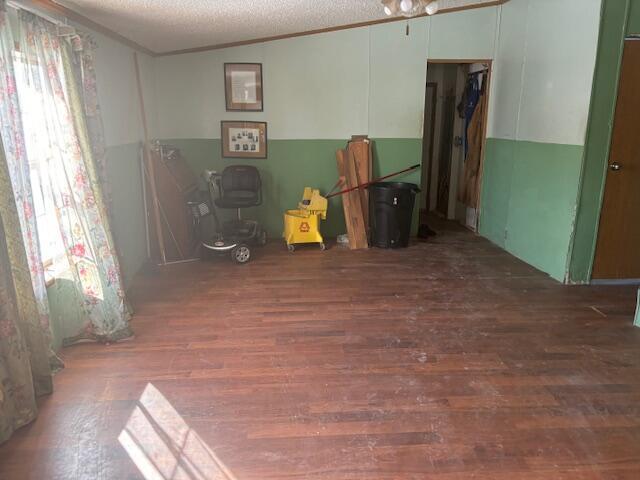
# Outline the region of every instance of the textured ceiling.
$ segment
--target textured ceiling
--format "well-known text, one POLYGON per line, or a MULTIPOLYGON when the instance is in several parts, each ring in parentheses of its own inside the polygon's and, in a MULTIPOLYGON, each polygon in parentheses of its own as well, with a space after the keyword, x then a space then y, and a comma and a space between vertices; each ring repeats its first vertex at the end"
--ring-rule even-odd
MULTIPOLYGON (((55 0, 60 4, 121 35, 157 53, 215 45, 289 34, 387 18, 383 12, 380 0, 55 0)), ((440 0, 441 8, 454 8, 471 4, 494 3, 490 0, 440 0)))

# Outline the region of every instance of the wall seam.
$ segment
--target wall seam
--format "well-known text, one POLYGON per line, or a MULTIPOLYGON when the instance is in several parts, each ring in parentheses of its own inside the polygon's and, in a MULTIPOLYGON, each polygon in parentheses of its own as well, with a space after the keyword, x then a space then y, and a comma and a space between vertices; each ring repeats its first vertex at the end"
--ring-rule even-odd
POLYGON ((530 0, 527 0, 527 12, 525 22, 525 26, 521 70, 519 92, 518 105, 516 117, 514 136, 515 141, 519 141, 520 126, 521 114, 524 92, 524 84, 526 76, 526 69, 528 46, 529 20, 530 0))
POLYGON ((493 60, 491 66, 491 82, 489 94, 489 100, 487 107, 487 116, 486 137, 490 138, 493 133, 493 124, 492 126, 493 118, 492 114, 493 112, 493 107, 495 87, 495 79, 499 77, 496 74, 496 69, 500 71, 500 66, 497 61, 501 36, 501 32, 502 12, 503 6, 502 4, 497 7, 493 54, 493 60))
POLYGON ((519 137, 521 115, 524 92, 524 85, 526 74, 526 69, 528 46, 529 20, 530 0, 527 0, 527 6, 525 20, 525 25, 522 60, 520 79, 518 104, 517 108, 514 134, 513 136, 514 148, 512 160, 511 183, 509 186, 509 191, 510 191, 505 222, 504 245, 505 250, 510 251, 508 241, 509 243, 509 230, 511 207, 511 194, 513 182, 513 173, 515 169, 516 156, 515 151, 519 137))
POLYGON ((432 17, 427 17, 427 42, 426 49, 427 59, 427 63, 430 56, 431 37, 432 25, 432 17))
MULTIPOLYGON (((487 105, 487 113, 486 118, 487 124, 484 145, 483 165, 486 158, 486 145, 488 140, 493 132, 493 103, 495 100, 495 88, 497 76, 496 69, 499 71, 500 67, 499 62, 497 62, 501 35, 502 8, 504 7, 500 4, 497 8, 495 33, 494 40, 493 56, 491 66, 491 83, 489 91, 489 101, 487 105)), ((479 192, 478 197, 480 200, 477 211, 477 232, 480 233, 480 226, 483 216, 483 206, 482 197, 484 186, 484 164, 483 166, 479 192)))

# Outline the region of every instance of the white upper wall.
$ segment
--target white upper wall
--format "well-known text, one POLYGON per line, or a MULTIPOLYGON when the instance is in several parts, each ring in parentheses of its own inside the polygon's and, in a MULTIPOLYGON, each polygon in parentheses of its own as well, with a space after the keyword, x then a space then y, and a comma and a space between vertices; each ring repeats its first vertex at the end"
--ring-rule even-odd
POLYGON ((156 58, 156 80, 158 115, 158 137, 163 138, 220 138, 220 120, 267 121, 269 139, 309 139, 342 138, 354 132, 366 133, 369 90, 369 35, 367 29, 360 28, 200 53, 156 58), (224 62, 242 62, 263 63, 264 112, 225 112, 224 62))
POLYGON ((584 144, 597 42, 601 0, 511 0, 504 5, 315 35, 213 51, 155 58, 155 77, 157 124, 154 135, 160 138, 220 138, 220 120, 267 120, 269 139, 322 139, 347 138, 354 134, 366 134, 379 138, 421 138, 427 59, 494 59, 488 135, 492 137, 564 144, 584 144), (264 86, 264 113, 225 112, 223 66, 224 62, 258 62, 263 64, 264 86))
MULTIPOLYGON (((347 131, 367 132, 366 116, 368 96, 368 85, 369 51, 367 30, 353 29, 329 34, 303 37, 265 45, 265 61, 262 68, 269 71, 264 80, 267 86, 265 92, 265 120, 269 122, 269 134, 271 138, 342 138, 347 131)), ((223 52, 223 60, 229 62, 235 61, 230 52, 223 52)), ((222 116, 227 116, 222 103, 222 116)), ((222 71, 218 77, 222 84, 222 71)), ((236 114, 237 118, 242 118, 242 114, 236 114)))
POLYGON ((422 18, 409 21, 409 35, 406 35, 407 22, 397 22, 374 26, 368 29, 370 41, 370 57, 368 115, 368 133, 370 137, 389 138, 418 138, 422 136, 422 130, 427 63, 426 58, 426 48, 428 32, 428 21, 422 18))
POLYGON ((584 144, 595 64, 599 31, 601 0, 529 0, 526 29, 525 58, 520 116, 517 135, 518 139, 549 143, 584 144))
POLYGON ((231 120, 267 121, 269 139, 288 138, 343 138, 348 131, 367 132, 368 72, 368 33, 366 29, 352 29, 335 32, 200 53, 161 57, 156 60, 156 82, 159 126, 157 135, 162 138, 220 138, 220 120, 231 120), (224 62, 250 62, 263 64, 264 112, 225 112, 224 62))
POLYGON ((537 142, 584 145, 599 31, 601 0, 512 0, 501 7, 491 98, 489 129, 488 134, 493 137, 537 142))
POLYGON ((496 32, 499 16, 499 7, 487 7, 482 9, 468 10, 430 17, 431 28, 428 43, 428 59, 456 59, 471 60, 490 59, 494 58, 496 32))
MULTIPOLYGON (((410 20, 207 52, 154 58, 139 53, 147 117, 152 138, 220 138, 220 121, 242 119, 268 121, 269 139, 304 139, 347 138, 353 134, 366 134, 380 138, 421 138, 427 59, 494 59, 488 133, 490 137, 565 144, 584 144, 599 28, 601 0, 511 0, 503 5, 410 20), (262 113, 225 112, 223 62, 259 62, 263 64, 265 109, 262 113)), ((93 32, 98 44, 96 55, 96 71, 107 146, 139 142, 143 137, 134 70, 132 49, 101 34, 93 32)))
POLYGON ((526 39, 526 19, 528 7, 528 0, 512 0, 508 8, 501 7, 500 12, 500 27, 497 32, 496 53, 491 56, 494 60, 492 70, 489 115, 487 133, 489 137, 515 140, 522 91, 523 69, 525 59, 524 54, 526 39))
MULTIPOLYGON (((140 142, 144 137, 136 81, 132 49, 99 33, 91 32, 98 45, 95 55, 95 65, 98 94, 104 126, 105 142, 107 146, 112 146, 140 142)), ((154 101, 156 97, 154 77, 155 59, 143 53, 138 54, 147 119, 151 137, 155 129, 156 117, 154 101)), ((79 29, 85 29, 80 25, 79 29)))
MULTIPOLYGON (((206 52, 156 58, 156 81, 158 117, 158 138, 220 138, 220 120, 255 120, 268 122, 269 139, 333 139, 348 138, 354 134, 366 134, 380 138, 421 138, 430 25, 458 25, 458 30, 467 32, 474 41, 450 52, 453 58, 466 58, 477 53, 490 59, 494 50, 496 7, 465 12, 403 21, 206 52), (264 112, 256 113, 225 112, 223 66, 225 62, 263 62, 264 112), (491 18, 493 26, 487 29, 486 18, 491 18)), ((433 51, 446 52, 448 38, 432 38, 433 51)))

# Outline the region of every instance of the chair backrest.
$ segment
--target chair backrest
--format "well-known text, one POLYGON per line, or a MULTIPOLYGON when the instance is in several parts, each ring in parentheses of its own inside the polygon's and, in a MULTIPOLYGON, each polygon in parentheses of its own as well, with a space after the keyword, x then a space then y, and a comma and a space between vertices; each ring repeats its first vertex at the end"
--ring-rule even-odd
POLYGON ((261 203, 261 180, 259 172, 256 167, 247 165, 233 165, 224 168, 221 178, 221 188, 222 198, 232 199, 237 197, 238 194, 246 199, 253 194, 255 197, 255 204, 261 203))

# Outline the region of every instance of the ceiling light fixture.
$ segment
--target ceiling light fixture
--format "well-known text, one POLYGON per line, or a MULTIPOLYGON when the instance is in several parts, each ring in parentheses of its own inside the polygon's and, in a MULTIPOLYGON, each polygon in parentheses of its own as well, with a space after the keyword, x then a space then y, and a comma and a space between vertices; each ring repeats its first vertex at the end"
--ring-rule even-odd
POLYGON ((387 16, 393 16, 399 14, 405 17, 413 17, 425 13, 428 15, 435 15, 440 9, 439 0, 382 0, 384 12, 387 16))
POLYGON ((410 13, 414 8, 414 1, 412 0, 401 0, 400 3, 400 10, 405 14, 410 13))
POLYGON ((396 14, 398 11, 398 4, 397 0, 382 0, 382 3, 384 7, 384 12, 387 16, 391 16, 396 14))
POLYGON ((425 11, 428 15, 432 15, 436 14, 439 10, 439 4, 438 0, 434 0, 429 3, 425 6, 425 11))

